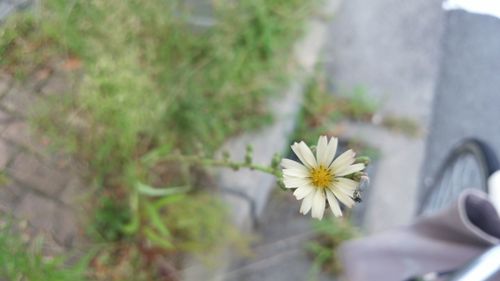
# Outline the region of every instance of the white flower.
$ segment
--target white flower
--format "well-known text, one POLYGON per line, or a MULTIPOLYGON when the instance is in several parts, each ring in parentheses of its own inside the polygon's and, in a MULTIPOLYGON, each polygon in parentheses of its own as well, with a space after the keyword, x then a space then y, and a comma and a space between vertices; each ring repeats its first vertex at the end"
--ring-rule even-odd
POLYGON ((355 159, 355 153, 351 150, 346 151, 335 159, 338 141, 337 138, 331 138, 329 142, 326 136, 321 136, 318 141, 315 157, 310 149, 303 141, 299 143, 294 143, 291 147, 294 152, 302 163, 297 162, 289 159, 283 159, 281 163, 283 170, 283 180, 286 188, 296 188, 293 194, 299 200, 303 199, 300 212, 305 215, 312 209, 311 214, 313 218, 322 219, 324 212, 327 201, 335 217, 342 215, 338 200, 348 207, 354 206, 353 194, 360 183, 345 177, 354 173, 362 171, 366 165, 359 163, 354 165, 355 159))

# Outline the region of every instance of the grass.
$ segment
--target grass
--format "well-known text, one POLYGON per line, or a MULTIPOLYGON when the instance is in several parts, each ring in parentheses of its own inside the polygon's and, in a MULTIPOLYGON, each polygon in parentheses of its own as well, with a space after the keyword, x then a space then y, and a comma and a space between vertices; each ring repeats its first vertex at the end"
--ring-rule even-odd
POLYGON ((89 280, 98 281, 139 281, 162 280, 177 280, 179 279, 167 278, 161 275, 159 277, 155 268, 151 265, 152 260, 148 260, 148 257, 142 253, 140 245, 133 243, 120 242, 111 244, 101 247, 100 251, 96 254, 91 263, 92 269, 89 273, 89 280))
POLYGON ((347 140, 346 146, 349 148, 355 150, 358 155, 362 155, 369 158, 371 163, 372 162, 378 160, 381 156, 381 152, 378 148, 370 146, 364 141, 362 139, 356 138, 349 138, 351 139, 347 140))
POLYGON ((315 240, 308 243, 306 247, 313 256, 313 267, 312 269, 313 273, 317 273, 322 270, 333 274, 337 274, 341 272, 342 268, 336 252, 339 246, 345 241, 355 238, 359 236, 359 232, 347 219, 333 219, 331 220, 327 220, 315 221, 313 228, 316 235, 315 240))
POLYGON ((368 96, 367 91, 364 87, 358 86, 353 89, 353 91, 347 95, 347 98, 337 98, 337 105, 338 111, 340 112, 349 118, 359 121, 370 121, 375 113, 379 107, 379 104, 368 96))
POLYGON ((21 240, 19 234, 15 233, 11 225, 4 226, 0 231, 0 279, 5 280, 14 280, 43 281, 47 280, 54 281, 82 281, 86 280, 86 259, 83 259, 75 265, 71 266, 65 265, 66 257, 62 256, 52 256, 49 258, 45 257, 41 249, 42 241, 29 245, 21 240))
POLYGON ((337 123, 342 120, 369 121, 378 108, 378 104, 368 96, 365 89, 361 87, 356 87, 351 93, 344 95, 337 95, 329 90, 323 72, 317 71, 315 77, 311 79, 306 89, 303 106, 295 133, 294 138, 298 139, 306 137, 305 141, 309 143, 316 143, 318 135, 339 135, 337 123))
POLYGON ((154 0, 146 4, 135 0, 119 1, 78 1, 44 0, 39 17, 29 14, 8 22, 0 41, 1 65, 14 71, 29 73, 27 69, 34 68, 61 54, 68 59, 80 59, 85 76, 79 83, 78 93, 62 103, 57 97, 38 118, 36 125, 45 132, 51 132, 53 139, 77 153, 90 164, 98 178, 120 177, 128 165, 147 151, 167 146, 189 152, 200 142, 207 151, 212 151, 231 135, 269 123, 272 118, 265 104, 269 96, 280 87, 289 75, 288 55, 293 41, 301 31, 301 22, 312 6, 297 0, 284 2, 279 0, 240 1, 237 6, 221 0, 215 8, 219 24, 203 33, 195 32, 182 18, 189 15, 172 16, 176 2, 154 0), (78 124, 67 121, 78 120, 78 124))
MULTIPOLYGON (((251 130, 272 121, 272 113, 265 103, 290 77, 293 66, 289 61, 292 44, 301 32, 303 20, 309 15, 315 2, 270 0, 215 1, 214 14, 217 22, 214 27, 201 31, 188 24, 188 15, 181 7, 182 1, 97 0, 85 1, 45 0, 33 13, 29 11, 10 18, 0 29, 0 67, 21 79, 29 79, 36 69, 48 67, 55 61, 63 61, 71 84, 76 86, 69 92, 52 94, 38 110, 32 122, 41 133, 50 137, 54 145, 63 147, 89 166, 89 179, 98 187, 95 198, 103 198, 89 211, 95 215, 89 230, 97 241, 109 242, 109 249, 99 254, 93 264, 105 280, 124 268, 140 267, 158 253, 179 254, 190 252, 206 252, 222 239, 232 240, 236 234, 226 226, 226 209, 208 193, 214 193, 200 175, 196 167, 163 161, 163 157, 179 152, 193 154, 199 147, 210 155, 228 138, 245 130, 251 130), (188 187, 189 191, 167 196, 139 192, 139 185, 145 190, 163 190, 171 186, 188 187)), ((155 276, 156 268, 144 276, 155 276)), ((130 272, 125 270, 121 276, 130 276, 130 272)))
POLYGON ((422 135, 422 129, 417 121, 413 119, 406 117, 396 116, 391 115, 385 116, 382 120, 381 125, 391 130, 406 135, 406 136, 415 138, 422 135))

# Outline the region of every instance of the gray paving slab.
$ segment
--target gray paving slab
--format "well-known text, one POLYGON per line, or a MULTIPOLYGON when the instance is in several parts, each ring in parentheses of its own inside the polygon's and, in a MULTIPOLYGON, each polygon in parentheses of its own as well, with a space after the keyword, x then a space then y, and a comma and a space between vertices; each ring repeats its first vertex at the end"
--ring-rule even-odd
POLYGON ((18 9, 24 9, 28 7, 34 1, 32 0, 0 0, 0 23, 5 20, 6 20, 8 16, 18 9))
POLYGON ((440 40, 443 28, 443 12, 441 8, 441 2, 429 0, 420 1, 376 0, 371 1, 357 0, 343 1, 336 16, 331 23, 325 57, 326 64, 333 89, 338 93, 344 94, 352 92, 353 88, 360 86, 366 89, 367 94, 382 105, 381 112, 412 116, 425 124, 429 118, 431 109, 429 105, 432 100, 435 79, 438 72, 438 64, 440 52, 440 40))
POLYGON ((81 226, 81 220, 79 220, 74 210, 70 208, 62 206, 58 206, 56 213, 54 215, 53 219, 55 222, 54 226, 51 230, 53 237, 58 243, 64 247, 69 249, 73 247, 78 241, 82 241, 83 233, 81 226))
POLYGON ((49 197, 58 198, 60 193, 66 186, 70 179, 71 174, 68 174, 67 171, 59 169, 42 161, 37 157, 28 153, 21 153, 16 158, 11 166, 7 170, 8 174, 23 184, 44 194, 49 197))
POLYGON ((12 116, 5 112, 4 110, 0 109, 0 136, 4 128, 6 128, 7 124, 13 119, 12 116))
POLYGON ((0 171, 3 171, 6 167, 9 161, 11 156, 10 153, 10 148, 9 146, 4 140, 0 139, 0 171))
POLYGON ((0 99, 6 94, 11 87, 13 81, 12 80, 11 76, 5 73, 1 73, 0 71, 0 99))
POLYGON ((34 95, 32 88, 17 87, 13 87, 6 95, 2 100, 3 107, 19 116, 29 116, 30 113, 33 113, 34 106, 40 102, 40 98, 34 95))
POLYGON ((82 177, 85 169, 79 169, 76 164, 72 163, 72 159, 57 151, 48 149, 48 141, 43 137, 34 134, 27 117, 33 108, 39 104, 44 96, 38 94, 40 88, 45 86, 50 81, 50 95, 63 94, 68 84, 62 77, 67 77, 60 75, 51 80, 47 80, 53 71, 36 72, 25 84, 14 80, 8 75, 4 74, 0 75, 0 94, 4 94, 0 97, 0 170, 5 171, 6 179, 0 183, 0 210, 4 213, 13 215, 21 221, 25 220, 35 229, 50 236, 55 248, 71 248, 83 242, 82 233, 78 226, 78 200, 83 194, 85 187, 82 177))
POLYGON ((307 252, 305 244, 311 241, 314 235, 312 231, 312 219, 308 216, 304 216, 298 213, 301 204, 290 193, 286 193, 279 191, 275 191, 272 195, 263 213, 262 217, 256 230, 258 234, 258 242, 253 249, 254 256, 250 258, 242 258, 234 261, 226 274, 222 280, 231 281, 235 280, 244 281, 303 281, 307 280, 316 281, 330 281, 335 280, 334 277, 323 273, 317 273, 312 270, 313 266, 312 258, 307 252))
POLYGON ((14 182, 7 179, 7 181, 0 185, 0 211, 12 214, 15 208, 26 193, 25 190, 19 188, 19 186, 14 182))
POLYGON ((424 158, 424 138, 413 138, 386 130, 376 125, 346 122, 343 126, 343 136, 352 139, 361 139, 371 146, 379 149, 381 155, 375 164, 376 173, 371 175, 370 184, 365 196, 362 223, 362 228, 368 233, 377 232, 408 223, 414 216, 419 192, 420 168, 424 158))
POLYGON ((58 210, 58 207, 56 203, 48 198, 36 195, 36 194, 28 192, 22 199, 15 208, 13 212, 16 217, 28 220, 34 227, 42 229, 46 231, 50 231, 54 230, 57 223, 55 219, 55 215, 58 210))
POLYGON ((15 10, 15 7, 12 2, 11 4, 10 1, 5 1, 5 0, 0 2, 0 21, 5 20, 8 15, 14 10, 15 10))

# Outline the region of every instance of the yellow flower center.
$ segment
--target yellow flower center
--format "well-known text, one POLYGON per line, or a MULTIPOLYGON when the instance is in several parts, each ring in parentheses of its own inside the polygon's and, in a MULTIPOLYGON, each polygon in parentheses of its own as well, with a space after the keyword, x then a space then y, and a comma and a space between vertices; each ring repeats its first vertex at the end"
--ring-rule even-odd
POLYGON ((328 169, 322 166, 320 166, 316 168, 313 168, 310 172, 312 184, 317 187, 321 188, 325 188, 329 186, 333 181, 333 176, 332 172, 328 169))

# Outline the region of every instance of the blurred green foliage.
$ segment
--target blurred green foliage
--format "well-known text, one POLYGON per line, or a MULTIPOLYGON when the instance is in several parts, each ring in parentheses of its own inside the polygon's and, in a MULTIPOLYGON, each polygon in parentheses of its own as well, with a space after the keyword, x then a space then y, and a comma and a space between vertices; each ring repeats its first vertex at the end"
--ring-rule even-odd
POLYGON ((93 219, 91 231, 105 241, 113 242, 122 239, 126 234, 122 229, 130 222, 132 214, 126 203, 118 200, 114 200, 108 197, 102 197, 95 210, 95 213, 93 219))
POLYGON ((140 245, 136 243, 131 243, 122 242, 118 243, 109 244, 100 248, 93 260, 93 269, 89 271, 89 280, 96 281, 149 281, 166 279, 165 276, 161 276, 148 260, 146 255, 141 249, 140 245))
POLYGON ((73 85, 67 93, 54 93, 46 98, 46 104, 39 108, 33 122, 42 133, 49 136, 54 144, 63 146, 89 165, 90 177, 100 189, 98 196, 113 195, 97 204, 91 229, 106 241, 136 241, 138 246, 143 242, 166 251, 205 252, 220 239, 232 239, 226 220, 225 207, 212 197, 196 191, 167 192, 169 186, 192 186, 197 184, 196 174, 179 163, 162 163, 162 157, 180 151, 187 154, 194 153, 199 146, 211 154, 230 136, 265 124, 272 120, 272 109, 266 108, 267 99, 292 76, 293 62, 289 61, 292 44, 301 32, 303 20, 311 13, 314 1, 290 0, 213 0, 216 25, 203 31, 189 23, 190 13, 182 8, 181 0, 91 0, 87 1, 45 0, 35 9, 11 17, 0 29, 0 67, 15 74, 20 79, 27 78, 34 70, 59 60, 73 65, 67 74, 68 84, 73 85))
POLYGON ((60 256, 47 258, 42 251, 42 247, 43 241, 38 240, 38 244, 29 245, 21 240, 19 233, 15 232, 10 224, 0 229, 0 280, 6 280, 49 281, 82 281, 87 280, 85 277, 85 272, 88 261, 88 258, 83 258, 76 264, 72 266, 65 265, 66 257, 60 256))
POLYGON ((382 125, 390 130, 403 134, 409 137, 415 138, 422 135, 422 129, 417 121, 413 119, 403 116, 388 115, 383 117, 382 121, 382 125))
POLYGON ((337 256, 338 247, 345 241, 355 238, 360 235, 358 229, 352 225, 350 221, 346 219, 339 219, 327 219, 319 221, 315 221, 313 227, 316 237, 314 241, 308 243, 306 247, 313 256, 314 262, 312 270, 312 275, 316 274, 321 270, 337 274, 342 270, 340 262, 337 256))
POLYGON ((185 20, 191 15, 182 13, 178 1, 97 0, 83 1, 43 0, 39 13, 23 15, 9 21, 1 32, 0 42, 1 64, 21 69, 25 66, 36 66, 56 54, 79 58, 83 63, 84 76, 79 85, 68 102, 60 102, 60 96, 48 106, 46 111, 39 118, 38 125, 45 131, 53 133, 55 139, 86 158, 99 176, 104 177, 121 173, 129 162, 145 151, 168 143, 189 153, 195 144, 201 142, 208 152, 217 147, 230 135, 270 122, 271 114, 265 106, 266 98, 276 90, 289 75, 289 55, 293 41, 301 31, 301 22, 313 6, 298 0, 285 1, 271 0, 217 1, 215 7, 216 25, 204 31, 197 31, 185 20), (67 120, 79 120, 79 127, 67 120))
POLYGON ((311 79, 307 85, 301 112, 296 130, 295 130, 293 139, 302 139, 308 143, 316 143, 318 135, 325 135, 338 136, 341 129, 337 128, 337 123, 342 120, 365 121, 370 121, 373 115, 379 107, 378 103, 368 96, 365 89, 361 87, 357 87, 351 92, 341 95, 335 93, 330 90, 323 72, 321 68, 316 71, 316 75, 311 79))

